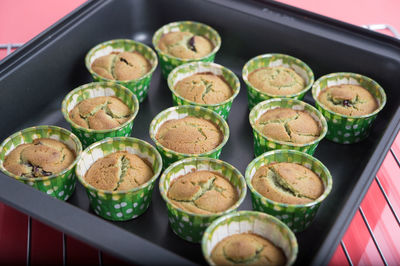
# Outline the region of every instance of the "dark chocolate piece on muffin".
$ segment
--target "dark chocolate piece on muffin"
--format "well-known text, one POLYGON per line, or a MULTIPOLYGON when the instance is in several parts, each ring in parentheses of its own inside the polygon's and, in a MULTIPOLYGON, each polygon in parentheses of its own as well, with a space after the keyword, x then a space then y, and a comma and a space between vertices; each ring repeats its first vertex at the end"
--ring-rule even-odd
POLYGON ((4 161, 4 167, 10 172, 18 176, 33 178, 53 175, 61 172, 72 164, 76 157, 73 151, 69 149, 67 145, 57 140, 48 138, 34 139, 32 143, 24 144, 19 145, 7 155, 4 161))

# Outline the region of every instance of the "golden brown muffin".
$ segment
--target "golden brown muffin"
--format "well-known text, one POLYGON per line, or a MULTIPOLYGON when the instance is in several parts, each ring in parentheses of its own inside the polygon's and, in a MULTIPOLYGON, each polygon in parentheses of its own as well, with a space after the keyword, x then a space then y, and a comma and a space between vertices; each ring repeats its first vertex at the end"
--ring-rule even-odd
POLYGON ((239 234, 235 234, 227 237, 220 241, 214 248, 211 254, 212 261, 217 265, 285 265, 286 261, 286 258, 282 249, 276 246, 267 239, 255 234, 249 233, 243 233, 239 234))
POLYGON ((362 87, 357 85, 344 84, 342 85, 338 85, 325 88, 318 96, 318 100, 327 108, 332 111, 337 113, 349 116, 360 116, 369 114, 373 112, 378 108, 378 104, 376 99, 369 91, 362 87))
POLYGON ((143 76, 150 71, 152 67, 150 63, 143 55, 138 52, 113 52, 111 54, 97 58, 91 65, 92 70, 102 77, 113 80, 118 80, 122 81, 131 80, 137 79, 143 76))
POLYGON ((177 178, 177 179, 172 182, 168 191, 167 195, 174 205, 187 211, 198 214, 208 214, 222 212, 228 209, 236 203, 238 199, 238 193, 234 187, 229 181, 218 174, 210 171, 196 171, 177 178))
POLYGON ((280 66, 276 67, 263 67, 255 70, 250 73, 248 77, 248 81, 256 88, 261 91, 273 95, 288 95, 297 93, 301 91, 305 88, 306 84, 305 80, 298 74, 292 69, 280 66))
POLYGON ((87 183, 98 189, 113 191, 117 191, 128 190, 139 186, 147 182, 154 174, 152 169, 146 161, 138 156, 124 151, 120 151, 108 155, 96 161, 88 170, 84 178, 87 183))
POLYGON ((191 116, 180 119, 174 119, 167 121, 163 124, 161 126, 157 132, 156 138, 162 146, 180 153, 198 154, 207 152, 217 147, 223 141, 223 135, 216 125, 215 125, 210 121, 204 119, 191 116))
POLYGON ((315 200, 323 194, 324 190, 324 186, 321 179, 314 172, 302 165, 294 163, 288 163, 285 162, 281 163, 275 163, 259 168, 252 179, 252 184, 255 190, 268 199, 278 202, 289 204, 303 204, 311 202, 315 200))
POLYGON ((158 44, 159 49, 165 53, 169 55, 183 59, 196 59, 201 58, 211 53, 214 47, 210 40, 203 36, 195 35, 190 32, 170 32, 163 35, 160 40, 158 44))
POLYGON ((132 114, 132 113, 128 106, 124 103, 118 98, 114 96, 101 96, 98 97, 86 99, 80 102, 69 112, 69 116, 72 121, 78 125, 85 128, 89 129, 100 130, 111 129, 119 126, 129 120, 132 114))
POLYGON ((4 162, 4 167, 10 172, 18 176, 28 177, 31 178, 47 176, 60 173, 71 165, 75 159, 75 153, 69 149, 67 145, 59 141, 47 138, 34 139, 32 143, 19 145, 6 156, 4 162))
POLYGON ((312 142, 320 136, 321 129, 318 123, 309 113, 288 108, 277 108, 266 111, 256 122, 256 127, 264 136, 269 137, 275 140, 293 143, 302 144, 312 142))
POLYGON ((211 73, 198 73, 191 76, 185 78, 181 80, 176 84, 174 89, 177 94, 186 99, 197 103, 204 104, 217 104, 223 102, 228 99, 233 95, 232 90, 228 84, 227 84, 222 76, 215 75, 211 73))

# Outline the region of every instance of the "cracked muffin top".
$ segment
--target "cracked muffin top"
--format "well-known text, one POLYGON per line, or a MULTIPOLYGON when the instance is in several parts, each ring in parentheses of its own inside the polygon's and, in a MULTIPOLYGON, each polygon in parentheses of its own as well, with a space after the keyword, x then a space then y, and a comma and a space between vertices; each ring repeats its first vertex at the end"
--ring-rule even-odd
POLYGON ((324 191, 324 186, 322 180, 314 172, 302 165, 294 163, 285 163, 276 163, 263 166, 257 170, 252 180, 252 184, 255 190, 265 197, 271 200, 282 203, 291 204, 304 204, 312 202, 321 196, 324 191))
POLYGON ((350 116, 360 116, 369 114, 375 111, 378 107, 377 101, 373 95, 366 89, 362 87, 357 85, 343 84, 344 85, 339 85, 328 87, 319 93, 318 99, 325 107, 334 112, 345 115, 350 116))
POLYGON ((47 138, 34 139, 32 143, 19 145, 7 155, 4 161, 4 168, 10 172, 18 176, 33 178, 48 176, 59 173, 70 166, 76 158, 75 153, 69 149, 67 145, 59 141, 47 138))
POLYGON ((282 250, 267 239, 258 235, 250 233, 242 233, 240 234, 235 234, 227 237, 220 241, 214 248, 211 254, 212 261, 217 265, 285 265, 286 261, 286 258, 282 250))
POLYGON ((304 79, 292 69, 285 67, 280 66, 276 67, 264 67, 257 69, 253 71, 249 74, 248 79, 252 86, 263 92, 268 93, 274 95, 288 95, 297 93, 301 91, 306 87, 306 83, 304 79))
POLYGON ((225 211, 234 205, 238 200, 238 193, 233 185, 226 179, 215 172, 207 171, 196 171, 177 178, 170 185, 167 195, 174 205, 187 211, 198 214, 211 214, 225 211))
POLYGON ((194 34, 190 32, 170 32, 163 35, 160 40, 158 44, 159 49, 165 53, 169 55, 183 59, 196 59, 201 58, 211 53, 214 47, 211 41, 205 37, 194 34))
POLYGON ((85 175, 84 180, 97 189, 112 191, 117 191, 128 190, 139 186, 147 182, 154 174, 152 169, 146 161, 138 156, 127 152, 122 151, 110 154, 94 162, 85 175))
POLYGON ((119 126, 129 120, 132 114, 132 113, 128 106, 124 103, 118 98, 114 96, 101 96, 99 97, 86 99, 80 102, 69 112, 69 116, 71 120, 75 123, 80 126, 88 129, 101 130, 111 129, 119 126))
POLYGON ((311 142, 318 138, 320 135, 321 129, 318 123, 309 113, 288 108, 274 108, 276 109, 271 109, 264 113, 256 122, 255 127, 265 136, 280 141, 292 143, 303 144, 311 142))
POLYGON ((143 76, 150 71, 152 67, 150 63, 143 55, 138 52, 112 52, 111 54, 97 58, 92 64, 91 67, 94 72, 103 77, 108 79, 124 81, 137 79, 143 76))
POLYGON ((174 119, 167 121, 163 124, 161 126, 157 132, 156 137, 160 144, 167 148, 181 153, 198 154, 210 151, 218 146, 223 141, 223 135, 216 125, 209 121, 208 120, 191 116, 180 119, 174 119))
POLYGON ((186 99, 197 103, 204 104, 215 104, 223 102, 228 99, 233 95, 232 90, 228 84, 227 84, 222 76, 215 75, 211 73, 198 73, 191 76, 185 78, 181 80, 176 84, 174 89, 177 94, 186 99))

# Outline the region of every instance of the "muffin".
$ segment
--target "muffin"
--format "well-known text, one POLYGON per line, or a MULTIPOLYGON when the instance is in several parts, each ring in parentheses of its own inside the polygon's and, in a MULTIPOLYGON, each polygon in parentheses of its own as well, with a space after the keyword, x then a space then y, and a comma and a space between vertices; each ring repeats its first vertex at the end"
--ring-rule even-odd
POLYGON ((74 193, 76 181, 75 174, 75 167, 80 157, 82 150, 82 145, 78 138, 72 133, 66 129, 54 126, 47 126, 43 125, 24 129, 13 134, 3 141, 0 147, 0 169, 4 174, 60 200, 66 200, 74 193))
POLYGON ((246 182, 251 192, 253 210, 263 212, 274 216, 279 219, 287 225, 295 232, 300 232, 306 229, 312 222, 321 204, 326 198, 332 190, 332 177, 328 169, 317 159, 306 153, 294 150, 282 149, 266 152, 256 158, 247 166, 245 174, 246 182))
POLYGON ((198 22, 188 21, 182 21, 178 22, 174 22, 164 25, 154 33, 152 40, 153 45, 159 56, 162 74, 166 80, 169 73, 175 68, 180 65, 192 62, 213 62, 216 54, 221 46, 221 39, 218 33, 214 29, 207 25, 198 22))
POLYGON ((217 265, 293 265, 296 259, 298 251, 298 245, 295 234, 283 222, 272 216, 261 212, 249 211, 237 211, 222 216, 212 222, 205 232, 202 238, 202 252, 208 264, 212 266, 217 265))
POLYGON ((250 73, 248 77, 248 81, 256 88, 263 92, 274 95, 288 95, 297 93, 301 91, 305 88, 306 83, 304 79, 292 69, 286 67, 280 66, 275 67, 264 67, 257 69, 250 73))
POLYGON ((98 97, 86 99, 78 103, 69 113, 71 121, 82 127, 88 129, 101 130, 110 129, 118 127, 128 121, 132 114, 130 108, 118 98, 114 96, 101 96, 98 97))
POLYGON ((91 208, 95 213, 105 219, 115 221, 124 221, 136 218, 145 212, 150 206, 155 183, 162 169, 162 160, 160 155, 155 148, 148 143, 139 139, 128 137, 116 137, 114 138, 108 138, 94 143, 84 150, 76 167, 76 172, 78 180, 84 187, 88 196, 91 208))
POLYGON ((223 135, 216 125, 210 121, 205 119, 192 116, 188 116, 183 118, 170 120, 161 125, 156 135, 156 139, 162 145, 167 148, 180 153, 194 154, 198 154, 210 151, 217 147, 223 141, 223 135))
POLYGON ((4 168, 16 175, 31 178, 50 176, 59 173, 70 166, 72 164, 76 157, 73 151, 69 149, 67 145, 59 141, 48 138, 41 138, 37 139, 34 139, 32 143, 24 144, 19 145, 6 156, 4 162, 4 168))
POLYGON ((140 78, 150 71, 151 67, 150 63, 143 55, 138 52, 113 52, 108 55, 102 56, 94 60, 91 66, 92 70, 102 77, 112 80, 119 80, 123 81, 136 79, 140 78))
POLYGON ((261 167, 256 171, 254 176, 252 179, 252 184, 255 190, 268 199, 278 202, 289 204, 305 204, 314 201, 324 193, 324 186, 320 178, 311 170, 299 164, 282 162, 283 163, 276 163, 261 167))
POLYGON ((196 171, 179 177, 171 183, 167 195, 173 204, 186 211, 198 214, 208 214, 222 212, 233 206, 238 201, 238 193, 231 183, 217 173, 210 171, 196 171))
POLYGON ((223 66, 214 63, 204 62, 193 62, 176 67, 168 77, 168 86, 172 93, 174 105, 188 105, 201 106, 211 110, 221 115, 224 119, 228 118, 233 101, 240 92, 240 82, 236 75, 230 70, 223 66))
POLYGON ((321 130, 317 121, 308 113, 304 111, 296 110, 289 108, 274 108, 276 109, 271 109, 264 113, 256 122, 256 126, 262 134, 275 140, 294 143, 303 144, 311 142, 318 138, 320 136, 321 130))
POLYGON ((255 155, 258 156, 267 151, 281 149, 285 149, 298 150, 312 155, 321 140, 325 137, 327 130, 327 126, 325 118, 320 112, 310 105, 304 102, 295 99, 285 98, 277 98, 264 101, 256 105, 251 111, 249 115, 249 120, 253 130, 254 150, 255 155))
POLYGON ((384 107, 386 103, 386 94, 382 87, 375 81, 368 77, 359 74, 343 72, 333 73, 321 77, 313 84, 312 93, 317 109, 323 114, 327 121, 328 126, 327 139, 337 143, 348 144, 359 142, 368 137, 372 125, 378 114, 384 107))
POLYGON ((214 248, 211 254, 212 261, 217 265, 286 265, 286 258, 281 248, 275 245, 267 239, 258 235, 251 233, 242 233, 240 234, 234 234, 227 237, 220 241, 214 248))
POLYGON ((66 95, 62 103, 62 113, 66 121, 70 124, 72 132, 78 136, 85 148, 91 144, 109 137, 130 136, 133 126, 134 120, 139 110, 139 103, 137 97, 127 88, 118 84, 110 82, 93 82, 77 87, 66 95))
POLYGON ((176 84, 174 89, 176 93, 186 99, 197 103, 204 104, 215 104, 223 102, 230 98, 233 94, 231 89, 222 76, 215 75, 212 73, 198 73, 181 80, 176 84))
POLYGON ((171 56, 177 57, 183 59, 197 59, 205 56, 212 52, 214 46, 210 40, 204 36, 199 35, 189 32, 183 32, 180 31, 176 32, 170 32, 163 34, 158 44, 159 49, 165 53, 171 56))
POLYGON ((136 155, 121 151, 110 154, 96 161, 89 169, 85 175, 85 181, 94 187, 98 189, 110 191, 119 191, 128 190, 140 186, 149 180, 154 174, 148 162, 136 155))
POLYGON ((247 190, 246 183, 241 173, 233 166, 223 161, 212 158, 202 157, 192 157, 180 160, 172 164, 165 170, 160 178, 159 187, 160 193, 167 206, 169 222, 171 228, 175 234, 184 239, 191 242, 200 242, 204 232, 211 222, 221 216, 236 210, 243 201, 247 190))
POLYGON ((250 110, 256 105, 261 102, 273 98, 290 98, 300 100, 304 97, 307 92, 311 88, 314 81, 314 74, 307 64, 299 59, 285 54, 275 54, 265 54, 257 56, 249 60, 242 69, 242 77, 247 86, 248 106, 250 110))
POLYGON ((139 102, 142 102, 147 96, 153 74, 158 64, 158 59, 156 53, 149 47, 142 43, 127 39, 116 39, 101 43, 90 49, 85 58, 85 66, 90 73, 94 81, 105 82, 110 82, 121 85, 127 88, 133 93, 135 94, 139 102))
POLYGON ((332 86, 326 88, 319 94, 318 99, 325 107, 334 112, 348 116, 358 116, 367 115, 375 111, 379 106, 375 98, 369 91, 362 87, 358 85, 347 84, 338 85, 332 86))

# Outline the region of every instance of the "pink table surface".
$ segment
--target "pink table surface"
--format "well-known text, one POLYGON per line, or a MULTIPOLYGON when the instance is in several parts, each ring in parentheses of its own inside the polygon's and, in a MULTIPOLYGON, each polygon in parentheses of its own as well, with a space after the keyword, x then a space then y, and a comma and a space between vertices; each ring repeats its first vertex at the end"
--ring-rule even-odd
MULTIPOLYGON (((395 156, 400 159, 400 134, 387 156, 353 220, 330 262, 331 265, 344 265, 349 264, 349 259, 353 264, 362 265, 379 265, 384 264, 383 257, 388 265, 396 265, 400 263, 400 223, 394 214, 400 215, 400 169, 395 156), (366 225, 368 220, 370 232, 366 225)), ((85 1, 82 0, 38 0, 34 1, 26 0, 0 0, 0 43, 25 43, 85 1)), ((342 0, 332 1, 308 0, 280 0, 282 2, 357 25, 384 23, 389 24, 400 30, 400 21, 399 17, 400 1, 392 0, 385 0, 381 1, 367 0, 346 1, 342 0)), ((25 264, 27 257, 27 216, 15 210, 0 203, 0 264, 25 264)), ((37 221, 32 221, 31 248, 30 258, 31 264, 63 264, 63 234, 37 221)), ((65 261, 69 264, 99 264, 98 251, 93 248, 70 237, 65 237, 66 256, 65 261)), ((103 264, 109 264, 122 263, 104 253, 101 260, 103 264)), ((6 50, 0 50, 0 59, 6 55, 6 50)))

